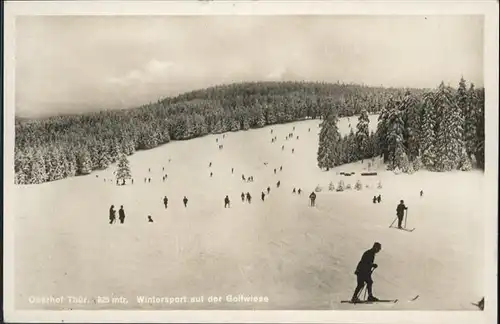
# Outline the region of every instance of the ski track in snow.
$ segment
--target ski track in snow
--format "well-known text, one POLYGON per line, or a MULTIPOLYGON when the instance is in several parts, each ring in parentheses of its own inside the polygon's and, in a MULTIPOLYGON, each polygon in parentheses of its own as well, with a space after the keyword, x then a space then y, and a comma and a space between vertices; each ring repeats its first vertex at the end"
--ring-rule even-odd
MULTIPOLYGON (((129 157, 134 185, 118 186, 102 179, 112 178, 116 165, 89 175, 38 185, 16 186, 15 268, 16 306, 23 309, 270 309, 297 310, 330 309, 393 309, 446 310, 477 309, 470 302, 482 298, 483 246, 482 173, 476 171, 443 173, 418 172, 412 175, 396 175, 385 170, 377 158, 379 176, 362 177, 358 174, 367 167, 367 161, 343 166, 325 172, 317 168, 316 155, 320 120, 308 120, 254 130, 208 136, 187 141, 173 142, 151 150, 138 152, 129 157), (348 305, 339 301, 350 298, 357 282, 353 271, 362 254, 375 241, 381 242, 382 250, 375 258, 379 267, 373 274, 375 296, 384 299, 400 299, 397 304, 348 305), (135 296, 224 296, 228 294, 269 296, 269 303, 137 304, 135 296), (123 296, 128 298, 129 304, 45 305, 28 303, 28 296, 71 296, 123 296), (407 227, 417 229, 411 233, 388 228, 395 217, 395 208, 401 198, 409 206, 407 227), (329 182, 343 180, 353 186, 359 178, 363 184, 363 191, 328 192, 329 182), (126 212, 125 224, 109 225, 108 210, 112 203, 117 211, 122 203, 126 212), (316 208, 308 207, 308 195, 318 184, 324 188, 317 195, 316 208), (241 203, 240 192, 251 192, 252 204, 241 203), (272 191, 264 203, 259 196, 269 185, 272 191), (231 208, 225 209, 223 203, 226 193, 231 198, 231 208), (355 175, 348 177, 337 175, 338 171, 355 171, 355 175), (379 194, 383 195, 381 204, 373 204, 371 198, 379 194), (244 183, 241 174, 254 177, 254 183, 244 183), (165 211, 162 199, 167 194, 170 206, 165 211), (189 199, 188 208, 184 208, 181 200, 185 194, 189 199), (294 187, 303 189, 302 195, 291 194, 294 187), (294 133, 293 139, 284 140, 289 131, 294 133), (418 294, 420 298, 411 303, 405 302, 418 294), (152 183, 144 184, 144 177, 152 177, 152 183), (152 215, 154 223, 147 223, 146 215, 152 215), (162 183, 163 173, 168 173, 168 179, 162 183), (419 197, 420 189, 424 189, 424 198, 419 197), (375 188, 380 180, 384 188, 375 188), (271 143, 272 136, 277 136, 277 142, 271 143), (279 179, 282 187, 275 188, 279 179)), ((347 134, 349 122, 344 118, 339 121, 340 132, 347 134)), ((376 129, 376 116, 370 116, 372 130, 376 129)), ((358 118, 352 117, 351 123, 354 128, 358 118)))

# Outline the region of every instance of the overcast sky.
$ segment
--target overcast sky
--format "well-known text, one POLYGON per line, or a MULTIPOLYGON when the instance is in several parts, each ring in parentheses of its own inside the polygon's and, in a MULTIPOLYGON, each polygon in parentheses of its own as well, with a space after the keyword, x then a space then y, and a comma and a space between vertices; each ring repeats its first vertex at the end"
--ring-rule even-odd
POLYGON ((16 24, 16 110, 18 115, 30 116, 83 111, 132 107, 182 92, 223 83, 266 80, 301 80, 362 83, 368 85, 415 87, 433 87, 443 81, 455 86, 462 75, 469 81, 483 86, 483 19, 478 16, 435 16, 431 17, 375 16, 294 16, 130 17, 39 17, 18 18, 16 24))

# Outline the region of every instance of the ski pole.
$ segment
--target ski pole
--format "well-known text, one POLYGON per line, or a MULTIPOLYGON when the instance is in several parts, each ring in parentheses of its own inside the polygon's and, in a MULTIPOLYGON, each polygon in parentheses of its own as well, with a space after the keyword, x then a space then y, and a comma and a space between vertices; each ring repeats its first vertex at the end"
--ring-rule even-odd
POLYGON ((399 217, 396 217, 389 227, 390 229, 392 227, 395 222, 398 218, 399 217))
POLYGON ((408 215, 408 209, 406 209, 406 214, 404 228, 406 228, 407 219, 408 215))

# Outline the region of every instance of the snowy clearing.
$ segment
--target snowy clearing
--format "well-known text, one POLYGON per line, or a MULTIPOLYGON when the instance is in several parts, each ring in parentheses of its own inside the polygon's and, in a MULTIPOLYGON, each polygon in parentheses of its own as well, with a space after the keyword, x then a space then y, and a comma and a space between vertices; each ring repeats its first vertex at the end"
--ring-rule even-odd
MULTIPOLYGON (((115 165, 101 172, 40 185, 16 186, 15 268, 16 306, 23 309, 275 309, 303 310, 324 309, 391 309, 446 310, 478 309, 471 304, 483 296, 483 239, 484 223, 482 207, 483 173, 478 171, 441 173, 419 172, 412 175, 396 175, 385 170, 380 161, 376 161, 377 176, 360 176, 361 171, 367 170, 367 161, 350 164, 325 172, 317 168, 318 119, 251 130, 210 136, 182 142, 173 142, 151 150, 138 152, 129 158, 134 185, 116 186, 114 181, 104 183, 104 178, 112 179, 115 165), (375 261, 379 266, 374 273, 374 295, 383 299, 400 299, 397 304, 349 305, 339 301, 350 298, 356 285, 354 270, 363 252, 371 247, 374 241, 380 241, 382 248, 375 261), (408 228, 417 228, 413 233, 388 228, 395 217, 396 206, 401 198, 408 207, 408 228), (204 302, 150 303, 137 303, 137 296, 195 297, 204 296, 204 302), (88 303, 69 304, 67 298, 60 304, 29 303, 32 296, 81 296, 89 298, 88 303), (268 303, 226 302, 225 295, 268 296, 268 303), (109 225, 108 210, 112 203, 117 211, 122 204, 126 213, 125 224, 109 225), (330 180, 337 186, 339 179, 353 187, 357 180, 362 180, 363 190, 327 191, 330 180), (124 296, 129 303, 95 303, 98 296, 124 296), (308 207, 308 196, 318 184, 324 189, 317 193, 316 208, 308 207), (241 192, 252 194, 252 203, 241 202, 241 192), (241 175, 254 176, 254 183, 242 182, 241 175), (260 195, 269 186, 272 190, 263 203, 260 195), (381 204, 372 204, 372 196, 382 194, 381 204), (208 296, 222 296, 222 302, 208 302, 208 296), (231 199, 231 208, 224 209, 225 194, 231 199), (303 189, 301 196, 291 193, 294 187, 303 189), (162 198, 169 197, 169 207, 165 210, 162 198), (184 196, 190 199, 186 209, 181 202, 184 196), (338 175, 342 171, 356 173, 349 177, 338 175), (411 304, 405 301, 417 295, 421 296, 411 304), (289 132, 295 133, 293 139, 284 140, 289 132), (147 223, 147 215, 151 215, 155 223, 147 223), (144 183, 144 177, 151 177, 151 183, 144 183), (272 136, 277 136, 277 142, 271 143, 272 136), (163 183, 163 174, 168 174, 168 179, 163 183), (376 188, 380 180, 383 188, 376 188)), ((349 121, 344 117, 339 123, 340 132, 347 134, 349 121)), ((376 116, 371 116, 370 129, 376 129, 376 116)), ((354 128, 358 118, 350 117, 350 122, 354 128)))

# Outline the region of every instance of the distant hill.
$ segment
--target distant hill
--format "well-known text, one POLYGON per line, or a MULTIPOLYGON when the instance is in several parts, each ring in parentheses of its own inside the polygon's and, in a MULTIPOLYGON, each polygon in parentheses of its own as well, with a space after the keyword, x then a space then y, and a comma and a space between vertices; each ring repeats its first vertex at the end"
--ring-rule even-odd
MULTIPOLYGON (((378 113, 391 97, 401 95, 406 89, 373 87, 351 84, 311 82, 252 82, 216 86, 189 92, 173 97, 166 98, 132 109, 57 116, 38 119, 30 119, 16 118, 16 138, 15 155, 16 182, 21 183, 39 183, 91 172, 93 170, 106 168, 109 164, 115 162, 121 153, 129 155, 138 150, 149 149, 173 140, 183 140, 215 133, 243 130, 311 118, 317 118, 331 111, 335 111, 339 117, 355 115, 366 109, 369 113, 378 113)), ((412 93, 419 95, 423 93, 424 89, 409 89, 412 93)))

